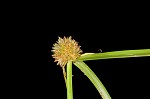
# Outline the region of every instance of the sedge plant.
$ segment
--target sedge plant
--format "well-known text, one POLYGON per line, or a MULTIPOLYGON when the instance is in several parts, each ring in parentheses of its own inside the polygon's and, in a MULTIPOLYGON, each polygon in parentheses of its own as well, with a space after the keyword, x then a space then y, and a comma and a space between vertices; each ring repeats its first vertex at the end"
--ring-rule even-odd
POLYGON ((138 57, 143 57, 150 56, 150 49, 146 49, 130 50, 114 51, 110 52, 98 53, 84 53, 83 55, 81 48, 80 50, 81 45, 80 47, 77 42, 70 36, 71 37, 67 37, 61 38, 59 37, 57 42, 53 45, 52 49, 53 55, 51 56, 55 59, 55 63, 56 61, 58 66, 59 65, 62 69, 67 90, 67 99, 73 99, 73 93, 72 76, 72 64, 73 64, 83 72, 89 79, 95 87, 99 93, 102 98, 105 99, 111 99, 111 97, 106 89, 100 80, 96 75, 90 68, 87 64, 84 63, 84 61, 95 60, 106 59, 121 58, 138 57))

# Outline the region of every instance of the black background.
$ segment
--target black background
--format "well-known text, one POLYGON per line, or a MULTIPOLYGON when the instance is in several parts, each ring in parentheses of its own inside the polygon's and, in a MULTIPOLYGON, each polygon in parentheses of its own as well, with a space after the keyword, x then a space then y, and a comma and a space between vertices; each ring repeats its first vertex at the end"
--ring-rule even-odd
MULTIPOLYGON (((7 35, 8 39, 10 38, 14 40, 14 42, 11 41, 8 43, 13 45, 8 48, 8 54, 14 53, 9 56, 9 62, 14 65, 9 67, 6 66, 6 71, 4 75, 8 75, 5 77, 7 84, 6 82, 5 91, 10 93, 7 96, 19 98, 28 98, 57 99, 66 99, 66 88, 65 83, 63 78, 62 69, 54 63, 54 59, 50 56, 52 55, 51 50, 54 43, 58 40, 58 36, 62 37, 66 36, 66 37, 70 36, 78 42, 82 49, 84 53, 90 52, 95 53, 99 52, 100 48, 104 52, 124 50, 142 49, 146 49, 150 48, 149 43, 149 17, 147 12, 143 9, 138 8, 126 9, 128 7, 120 7, 112 9, 107 7, 102 9, 98 8, 92 9, 78 9, 78 11, 75 9, 66 11, 67 8, 62 10, 51 7, 46 8, 41 10, 35 8, 28 10, 27 9, 15 10, 10 11, 11 19, 8 17, 8 21, 11 28, 6 29, 12 31, 12 34, 7 35), (44 10, 48 8, 50 10, 44 10)), ((141 57, 137 58, 115 59, 102 60, 86 61, 87 65, 95 72, 102 82, 110 94, 112 98, 125 98, 138 97, 143 96, 143 98, 148 96, 147 92, 149 92, 145 90, 149 89, 149 69, 150 63, 148 57, 141 57)), ((85 75, 77 68, 73 65, 73 91, 74 99, 81 99, 85 98, 96 99, 100 99, 99 94, 95 88, 85 75)))

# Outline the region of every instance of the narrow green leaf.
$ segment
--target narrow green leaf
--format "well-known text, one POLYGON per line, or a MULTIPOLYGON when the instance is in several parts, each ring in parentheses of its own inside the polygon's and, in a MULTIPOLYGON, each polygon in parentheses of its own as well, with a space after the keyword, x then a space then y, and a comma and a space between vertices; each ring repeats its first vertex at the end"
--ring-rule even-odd
POLYGON ((82 61, 75 61, 74 64, 87 76, 96 88, 103 99, 111 99, 110 95, 109 94, 102 83, 92 70, 82 61))
POLYGON ((83 60, 81 61, 91 60, 106 59, 118 58, 122 58, 137 57, 143 57, 150 56, 150 49, 141 49, 137 50, 130 50, 116 51, 111 52, 97 53, 92 53, 86 54, 86 53, 81 55, 77 60, 83 60))
POLYGON ((73 99, 73 94, 72 81, 72 61, 69 61, 67 64, 67 99, 73 99))

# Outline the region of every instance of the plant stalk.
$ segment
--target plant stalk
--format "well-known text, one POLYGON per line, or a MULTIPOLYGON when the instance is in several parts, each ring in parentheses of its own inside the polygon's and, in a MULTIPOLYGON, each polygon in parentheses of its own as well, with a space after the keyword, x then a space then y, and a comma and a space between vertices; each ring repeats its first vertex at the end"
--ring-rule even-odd
POLYGON ((69 61, 67 64, 67 99, 73 99, 73 94, 72 81, 72 61, 69 61))

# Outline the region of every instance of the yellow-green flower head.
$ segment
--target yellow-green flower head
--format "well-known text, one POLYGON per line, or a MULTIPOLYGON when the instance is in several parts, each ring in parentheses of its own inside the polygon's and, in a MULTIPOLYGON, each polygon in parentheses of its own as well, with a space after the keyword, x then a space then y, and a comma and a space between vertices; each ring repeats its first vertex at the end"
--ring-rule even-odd
POLYGON ((62 67, 66 65, 68 61, 71 61, 69 60, 73 61, 75 60, 81 55, 82 51, 80 48, 82 46, 79 46, 77 42, 70 36, 71 37, 66 37, 62 38, 58 37, 59 38, 57 42, 57 43, 54 44, 52 48, 53 55, 51 56, 56 60, 53 62, 58 62, 57 65, 60 65, 62 67))

